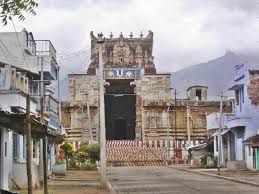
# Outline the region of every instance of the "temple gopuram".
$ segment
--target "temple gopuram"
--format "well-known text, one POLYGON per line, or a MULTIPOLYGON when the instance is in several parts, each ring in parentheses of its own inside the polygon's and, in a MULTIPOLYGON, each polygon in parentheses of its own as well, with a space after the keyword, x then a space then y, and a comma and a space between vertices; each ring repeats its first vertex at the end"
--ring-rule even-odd
MULTIPOLYGON (((154 63, 153 48, 153 32, 149 31, 145 37, 141 34, 138 38, 133 37, 132 32, 128 37, 124 37, 121 32, 120 37, 113 37, 112 33, 104 42, 103 47, 103 61, 105 85, 105 118, 106 136, 107 142, 117 141, 126 142, 137 142, 154 147, 171 147, 173 153, 173 148, 185 148, 187 141, 189 130, 192 146, 207 140, 206 115, 219 111, 220 102, 216 101, 207 101, 207 87, 197 85, 186 89, 186 99, 172 99, 171 79, 171 74, 158 74, 154 63), (189 122, 187 122, 187 111, 188 113, 189 122)), ((99 56, 97 38, 91 31, 91 60, 86 74, 68 74, 70 100, 62 103, 62 121, 67 133, 67 140, 74 143, 76 148, 83 142, 98 142, 99 138, 99 83, 98 79, 99 63, 99 56)), ((225 103, 226 108, 231 111, 231 103, 225 103)), ((176 157, 182 157, 181 154, 176 157)))

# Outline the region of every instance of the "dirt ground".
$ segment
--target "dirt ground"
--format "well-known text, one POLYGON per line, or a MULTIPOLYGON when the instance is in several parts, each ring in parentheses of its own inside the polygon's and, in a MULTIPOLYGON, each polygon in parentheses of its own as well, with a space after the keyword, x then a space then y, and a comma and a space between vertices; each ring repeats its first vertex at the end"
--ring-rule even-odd
MULTIPOLYGON (((100 181, 100 175, 98 171, 94 171, 74 170, 68 170, 65 176, 52 176, 52 178, 48 179, 48 193, 51 194, 109 194, 110 192, 108 188, 109 187, 105 187, 101 186, 100 181)), ((43 194, 43 190, 34 190, 33 193, 36 194, 43 194)), ((22 190, 18 191, 15 191, 21 194, 27 194, 27 190, 22 190)))
MULTIPOLYGON (((49 189, 48 193, 51 194, 108 194, 111 192, 108 189, 102 188, 82 187, 84 188, 73 188, 64 186, 63 188, 53 188, 49 189)), ((43 194, 43 190, 34 190, 33 193, 36 194, 43 194)), ((16 191, 19 192, 21 194, 27 194, 27 191, 16 191)))

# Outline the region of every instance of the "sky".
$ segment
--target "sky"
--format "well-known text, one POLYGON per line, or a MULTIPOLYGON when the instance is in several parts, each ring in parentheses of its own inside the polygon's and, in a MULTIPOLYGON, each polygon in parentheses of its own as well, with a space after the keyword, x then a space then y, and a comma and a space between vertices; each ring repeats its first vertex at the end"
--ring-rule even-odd
MULTIPOLYGON (((63 78, 68 73, 85 73, 89 63, 90 31, 94 31, 95 34, 103 32, 106 37, 113 31, 114 36, 119 36, 120 32, 127 37, 132 31, 135 38, 139 36, 142 31, 145 36, 150 29, 154 32, 154 48, 153 53, 158 72, 173 72, 188 66, 204 62, 223 55, 227 51, 256 54, 259 50, 259 5, 257 0, 158 0, 51 0, 38 0, 39 6, 36 10, 37 16, 28 16, 24 22, 15 22, 17 31, 21 31, 24 28, 33 32, 35 39, 50 39, 57 50, 59 62, 61 66, 63 78)), ((13 31, 12 24, 4 27, 0 26, 0 31, 13 31)))

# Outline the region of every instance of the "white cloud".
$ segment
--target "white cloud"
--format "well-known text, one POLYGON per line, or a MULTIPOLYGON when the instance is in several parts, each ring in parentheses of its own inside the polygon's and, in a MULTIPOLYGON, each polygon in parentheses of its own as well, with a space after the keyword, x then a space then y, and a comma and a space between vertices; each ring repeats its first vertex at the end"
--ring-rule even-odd
MULTIPOLYGON (((111 31, 117 37, 121 31, 126 37, 132 31, 135 36, 139 36, 140 32, 146 33, 151 29, 154 33, 154 54, 157 67, 159 71, 174 71, 187 66, 209 60, 221 55, 227 50, 252 52, 258 49, 258 26, 259 22, 256 18, 259 7, 257 8, 256 0, 220 0, 216 1, 198 0, 131 0, 127 1, 113 0, 109 1, 101 0, 77 0, 71 1, 63 0, 41 0, 35 17, 29 16, 25 22, 17 24, 17 29, 21 30, 24 27, 33 32, 35 37, 39 39, 50 39, 53 43, 58 51, 67 53, 90 47, 89 33, 92 29, 95 33, 102 31, 107 37, 111 31)), ((87 52, 81 52, 81 60, 76 57, 64 65, 68 69, 75 68, 82 72, 87 68, 87 52)), ((5 31, 12 30, 12 26, 3 27, 5 31)))

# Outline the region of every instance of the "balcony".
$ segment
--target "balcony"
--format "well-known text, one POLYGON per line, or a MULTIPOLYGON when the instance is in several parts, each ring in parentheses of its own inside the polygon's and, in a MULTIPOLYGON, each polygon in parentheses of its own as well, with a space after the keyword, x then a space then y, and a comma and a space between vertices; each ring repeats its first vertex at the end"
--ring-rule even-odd
MULTIPOLYGON (((51 42, 52 41, 46 40, 37 40, 35 41, 36 45, 36 55, 41 58, 42 56, 43 62, 44 80, 56 80, 57 78, 57 68, 56 55, 56 51, 54 47, 51 42)), ((40 58, 39 64, 41 64, 41 60, 40 58)), ((40 69, 39 70, 40 72, 40 69)))
POLYGON ((239 65, 237 65, 235 66, 235 70, 234 81, 238 81, 242 79, 243 77, 244 79, 245 73, 245 65, 243 64, 239 65))
MULTIPOLYGON (((57 132, 62 132, 61 123, 60 125, 59 118, 59 104, 58 100, 53 97, 52 95, 48 94, 45 97, 44 105, 44 109, 45 117, 47 121, 48 125, 48 128, 57 132)), ((38 102, 38 105, 37 110, 40 111, 40 105, 38 102)))
MULTIPOLYGON (((219 127, 220 119, 220 113, 213 113, 211 114, 206 117, 207 123, 207 130, 211 130, 220 128, 219 127)), ((223 114, 223 118, 222 120, 223 124, 223 128, 227 128, 228 121, 228 117, 232 116, 230 115, 232 114, 223 114)))
POLYGON ((56 51, 50 40, 35 40, 36 48, 36 55, 39 56, 51 56, 55 61, 56 59, 56 51))
POLYGON ((251 119, 250 117, 246 116, 235 116, 237 115, 228 117, 227 123, 227 127, 229 128, 242 127, 246 126, 249 121, 249 119, 251 119))

